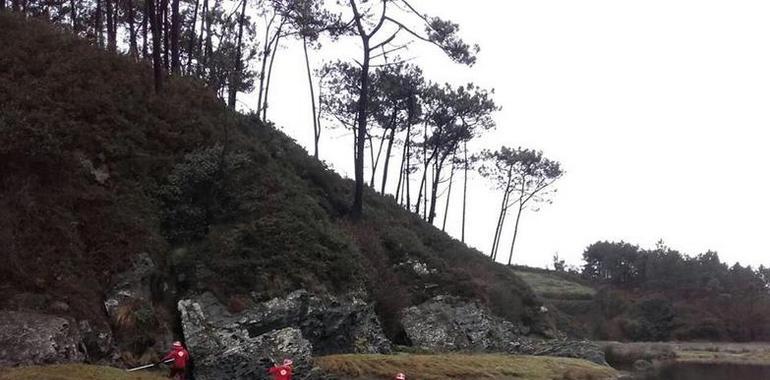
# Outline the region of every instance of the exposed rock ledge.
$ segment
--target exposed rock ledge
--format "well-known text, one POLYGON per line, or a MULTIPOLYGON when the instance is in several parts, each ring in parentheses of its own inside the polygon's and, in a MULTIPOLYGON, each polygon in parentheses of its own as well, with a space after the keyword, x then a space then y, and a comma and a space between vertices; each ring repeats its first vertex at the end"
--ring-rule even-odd
POLYGON ((371 306, 358 298, 344 299, 328 296, 317 296, 304 291, 296 291, 285 297, 255 304, 236 314, 229 312, 210 292, 178 302, 186 343, 195 361, 196 379, 246 379, 261 378, 270 359, 279 360, 284 357, 291 357, 299 371, 308 371, 311 355, 348 352, 357 353, 385 353, 390 351, 390 343, 385 337, 371 306))
POLYGON ((449 296, 438 296, 419 305, 408 308, 403 312, 402 321, 406 334, 413 344, 420 349, 433 352, 461 351, 466 352, 501 352, 521 354, 555 356, 581 358, 607 366, 603 351, 597 344, 587 341, 575 341, 559 339, 546 340, 525 336, 530 332, 527 327, 503 319, 492 314, 489 310, 475 302, 470 302, 449 296))
POLYGON ((85 355, 80 334, 75 322, 67 318, 43 314, 23 312, 0 311, 0 367, 7 366, 78 362, 85 360, 85 355))

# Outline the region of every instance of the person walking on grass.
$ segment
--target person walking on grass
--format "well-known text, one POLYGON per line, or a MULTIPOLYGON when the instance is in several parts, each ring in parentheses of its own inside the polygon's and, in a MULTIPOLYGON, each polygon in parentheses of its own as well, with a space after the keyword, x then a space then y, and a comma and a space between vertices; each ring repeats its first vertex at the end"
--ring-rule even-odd
POLYGON ((183 347, 182 342, 176 341, 172 343, 172 347, 169 353, 164 356, 161 360, 162 363, 170 362, 170 367, 169 378, 176 380, 186 380, 186 370, 189 360, 189 352, 183 347))

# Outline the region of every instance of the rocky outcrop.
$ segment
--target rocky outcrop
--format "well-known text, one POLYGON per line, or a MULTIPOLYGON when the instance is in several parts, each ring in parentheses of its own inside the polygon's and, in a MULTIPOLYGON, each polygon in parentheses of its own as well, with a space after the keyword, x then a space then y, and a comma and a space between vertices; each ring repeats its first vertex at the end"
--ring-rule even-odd
POLYGON ((606 366, 603 350, 594 342, 559 339, 546 340, 525 336, 530 333, 528 328, 495 316, 487 309, 477 303, 465 301, 449 296, 438 296, 422 304, 408 308, 403 313, 401 322, 408 337, 415 346, 423 350, 435 352, 462 351, 487 352, 502 352, 522 354, 581 358, 606 366))
POLYGON ((514 351, 518 345, 519 338, 529 332, 527 328, 495 316, 483 307, 475 302, 466 302, 454 297, 446 296, 438 296, 422 304, 408 308, 403 313, 401 321, 407 336, 413 345, 424 350, 439 352, 456 351, 492 351, 505 352, 514 351))
POLYGON ((83 362, 86 358, 82 345, 81 338, 75 322, 67 318, 43 314, 23 312, 0 311, 0 367, 7 366, 78 362, 83 362))
POLYGON ((367 353, 381 353, 390 351, 390 346, 370 305, 357 298, 345 299, 329 296, 317 296, 304 291, 296 291, 285 297, 248 305, 239 313, 232 313, 209 292, 178 303, 186 343, 195 362, 197 379, 251 379, 264 373, 266 362, 289 357, 294 360, 298 371, 308 373, 311 355, 346 352, 367 353))

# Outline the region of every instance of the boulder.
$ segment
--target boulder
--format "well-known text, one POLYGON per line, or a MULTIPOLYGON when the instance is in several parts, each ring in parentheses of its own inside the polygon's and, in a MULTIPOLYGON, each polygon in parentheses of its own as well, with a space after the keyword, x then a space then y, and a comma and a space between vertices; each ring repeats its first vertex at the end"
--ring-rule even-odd
POLYGON ((86 357, 76 323, 68 318, 43 314, 23 312, 0 311, 0 367, 9 366, 80 362, 84 361, 86 357))
POLYGON ((244 305, 241 311, 232 314, 213 294, 208 292, 179 302, 178 307, 186 343, 195 364, 196 379, 250 379, 263 374, 269 361, 273 359, 279 361, 285 357, 293 358, 298 373, 309 373, 311 355, 347 352, 368 353, 389 353, 390 346, 370 305, 357 298, 343 299, 337 297, 313 295, 305 291, 296 291, 285 297, 244 305))
POLYGON ((403 312, 401 321, 407 336, 413 345, 422 349, 436 352, 459 351, 488 351, 507 352, 516 350, 519 344, 520 336, 529 332, 525 327, 495 316, 485 308, 477 303, 464 301, 458 298, 449 296, 438 296, 422 304, 408 308, 403 312))

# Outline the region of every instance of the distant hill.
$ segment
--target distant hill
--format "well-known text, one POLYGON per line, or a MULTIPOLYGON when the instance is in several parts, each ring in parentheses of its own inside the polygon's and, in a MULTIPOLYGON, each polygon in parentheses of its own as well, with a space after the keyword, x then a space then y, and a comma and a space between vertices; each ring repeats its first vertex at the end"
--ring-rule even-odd
MULTIPOLYGON (((636 247, 623 243, 598 243, 592 247, 600 247, 607 252, 628 251, 623 260, 616 260, 612 254, 606 253, 606 263, 613 263, 615 273, 637 273, 634 262, 644 263, 645 276, 608 276, 606 280, 591 278, 579 274, 517 266, 513 271, 530 285, 548 307, 552 307, 557 325, 561 331, 575 337, 584 337, 597 340, 644 341, 766 341, 770 336, 770 295, 765 284, 764 268, 754 269, 737 265, 730 267, 720 261, 715 252, 689 258, 673 250, 643 252, 636 247)), ((603 268, 601 273, 611 273, 603 268)))
MULTIPOLYGON (((476 300, 503 318, 526 325, 535 333, 550 326, 532 289, 514 273, 400 208, 392 198, 367 192, 364 219, 355 223, 346 217, 353 185, 305 153, 291 138, 251 116, 231 112, 199 82, 172 77, 163 95, 153 94, 150 68, 146 63, 108 54, 45 23, 0 13, 0 209, 4 215, 0 220, 0 309, 53 313, 97 325, 119 328, 104 312, 105 294, 138 254, 148 254, 158 265, 153 280, 155 319, 175 325, 175 304, 180 295, 208 290, 233 309, 244 296, 264 301, 300 289, 337 295, 362 289, 372 301, 389 338, 399 344, 403 332, 397 317, 400 311, 441 293, 476 300)), ((138 355, 155 340, 150 329, 146 340, 134 339, 121 345, 138 355)), ((128 324, 144 317, 143 309, 136 309, 128 324)))

